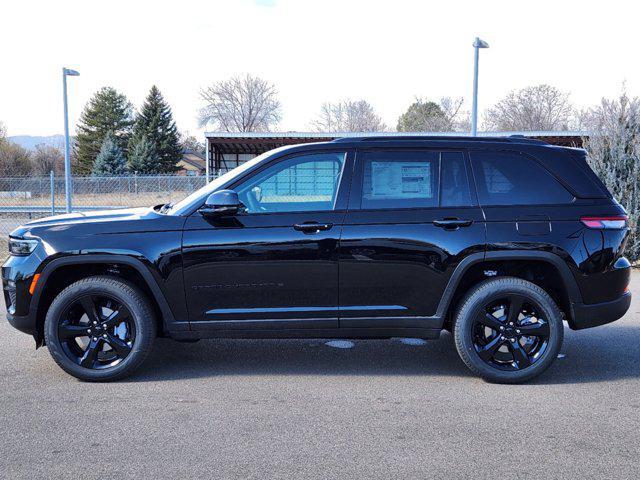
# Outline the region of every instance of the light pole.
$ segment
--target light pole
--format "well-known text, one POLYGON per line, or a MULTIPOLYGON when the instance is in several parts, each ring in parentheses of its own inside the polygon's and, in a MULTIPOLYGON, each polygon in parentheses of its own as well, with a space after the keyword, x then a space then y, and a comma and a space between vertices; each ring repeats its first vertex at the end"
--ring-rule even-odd
POLYGON ((484 48, 489 48, 488 43, 476 37, 473 44, 474 50, 474 69, 473 90, 471 128, 471 132, 473 136, 477 136, 477 112, 478 82, 478 71, 479 53, 479 49, 484 48))
POLYGON ((72 197, 72 182, 71 175, 70 152, 70 141, 69 137, 68 114, 67 89, 67 76, 79 76, 79 72, 69 69, 63 67, 62 71, 63 75, 63 93, 64 115, 65 152, 65 183, 66 205, 66 212, 70 213, 72 209, 71 201, 72 197))

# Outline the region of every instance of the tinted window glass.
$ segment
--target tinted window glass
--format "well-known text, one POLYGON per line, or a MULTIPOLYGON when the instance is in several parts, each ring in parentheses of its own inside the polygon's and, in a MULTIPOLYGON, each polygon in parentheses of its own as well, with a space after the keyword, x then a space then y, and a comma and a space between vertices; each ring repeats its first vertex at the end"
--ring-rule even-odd
POLYGON ((398 151, 363 152, 363 191, 361 208, 367 209, 386 208, 405 208, 438 206, 438 188, 439 156, 438 152, 398 151))
POLYGON ((480 204, 489 205, 559 204, 572 202, 573 197, 553 176, 534 160, 525 156, 514 152, 484 151, 479 151, 471 153, 480 204))
POLYGON ((460 152, 412 151, 377 151, 360 153, 363 163, 363 185, 361 209, 413 208, 447 206, 464 206, 471 205, 469 186, 465 164, 464 155, 460 152))
POLYGON ((443 152, 441 155, 441 206, 467 206, 472 204, 467 174, 463 154, 459 152, 443 152))
POLYGON ((333 210, 346 154, 342 152, 336 153, 326 153, 303 155, 279 162, 257 174, 236 187, 240 200, 247 208, 248 213, 288 212, 333 210))

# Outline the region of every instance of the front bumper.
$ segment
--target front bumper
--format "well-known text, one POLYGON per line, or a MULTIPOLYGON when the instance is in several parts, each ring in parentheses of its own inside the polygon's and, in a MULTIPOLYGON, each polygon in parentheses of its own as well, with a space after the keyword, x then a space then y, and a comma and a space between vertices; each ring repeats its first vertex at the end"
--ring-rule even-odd
POLYGON ((8 322, 15 328, 21 331, 35 336, 37 334, 36 317, 32 303, 32 296, 29 291, 30 285, 35 273, 42 261, 42 257, 39 247, 35 252, 28 256, 11 256, 6 260, 1 269, 2 285, 8 322))
POLYGON ((35 319, 30 315, 20 316, 7 313, 7 320, 13 327, 22 332, 35 336, 37 335, 37 329, 35 319))
POLYGON ((618 298, 612 301, 594 304, 573 303, 573 318, 570 327, 575 330, 589 328, 613 322, 623 317, 630 307, 631 299, 631 292, 627 292, 618 298))

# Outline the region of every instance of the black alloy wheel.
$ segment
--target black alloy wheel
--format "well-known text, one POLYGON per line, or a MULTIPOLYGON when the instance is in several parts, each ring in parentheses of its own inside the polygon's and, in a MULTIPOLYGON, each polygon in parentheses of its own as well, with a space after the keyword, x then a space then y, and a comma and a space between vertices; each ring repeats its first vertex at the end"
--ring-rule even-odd
POLYGON ((548 321, 544 319, 541 308, 531 299, 519 294, 511 293, 497 300, 491 301, 479 311, 473 324, 473 343, 479 357, 486 363, 495 368, 503 370, 521 370, 529 367, 541 358, 549 343, 550 329, 548 321))
POLYGON ((57 295, 47 312, 44 331, 46 344, 54 360, 66 372, 84 381, 109 381, 123 378, 140 366, 152 348, 157 329, 153 308, 148 298, 133 284, 122 278, 106 276, 94 276, 82 279, 70 285, 57 295))
POLYGON ((468 291, 458 305, 454 320, 454 339, 458 353, 468 368, 488 381, 502 383, 517 383, 529 380, 544 372, 554 361, 561 347, 563 339, 563 320, 561 311, 550 295, 538 285, 523 279, 512 277, 500 277, 483 281, 468 291))
POLYGON ((58 329, 58 335, 65 354, 73 361, 84 368, 95 369, 102 369, 115 366, 126 358, 132 350, 136 332, 132 316, 127 307, 112 297, 105 295, 86 294, 72 303, 60 319, 58 329))

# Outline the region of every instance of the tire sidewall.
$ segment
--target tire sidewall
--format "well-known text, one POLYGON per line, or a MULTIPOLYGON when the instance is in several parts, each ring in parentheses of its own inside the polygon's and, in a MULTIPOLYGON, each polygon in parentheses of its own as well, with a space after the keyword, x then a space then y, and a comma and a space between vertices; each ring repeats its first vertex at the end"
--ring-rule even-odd
POLYGON ((141 363, 140 355, 145 357, 155 336, 155 321, 151 318, 153 314, 147 302, 140 302, 145 297, 134 285, 119 279, 113 279, 102 277, 92 277, 75 283, 63 290, 53 301, 46 315, 44 332, 46 343, 51 355, 59 366, 68 373, 82 380, 95 381, 103 381, 114 380, 127 375, 141 363), (85 368, 79 365, 67 356, 63 348, 58 335, 58 327, 61 317, 73 303, 83 296, 91 294, 108 296, 125 305, 131 314, 135 328, 135 336, 131 350, 127 356, 115 366, 97 370, 85 368))
POLYGON ((456 318, 454 335, 458 352, 468 367, 487 380, 502 383, 516 383, 528 380, 544 372, 553 362, 559 353, 563 339, 563 326, 561 312, 551 297, 540 287, 528 281, 516 278, 502 278, 484 282, 476 287, 462 302, 456 318), (532 365, 522 370, 514 371, 505 371, 492 367, 483 361, 476 352, 473 342, 473 323, 479 309, 483 308, 492 301, 499 299, 508 294, 518 294, 532 299, 541 308, 543 317, 548 321, 550 330, 549 342, 541 357, 532 365))

